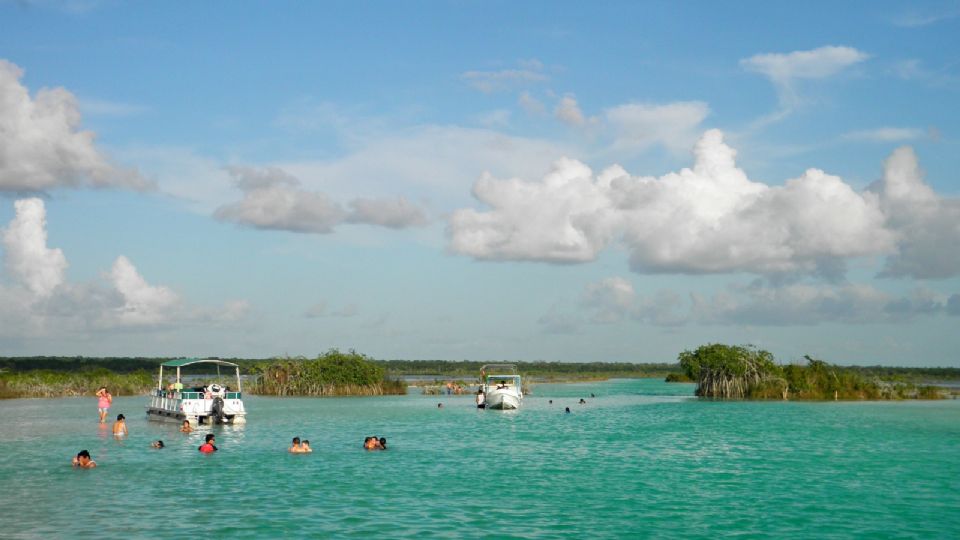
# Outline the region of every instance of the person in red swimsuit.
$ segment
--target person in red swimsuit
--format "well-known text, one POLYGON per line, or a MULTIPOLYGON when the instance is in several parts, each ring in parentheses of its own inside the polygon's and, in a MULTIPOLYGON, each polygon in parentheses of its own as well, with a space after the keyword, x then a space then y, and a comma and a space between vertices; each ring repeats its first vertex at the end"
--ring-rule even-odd
POLYGON ((213 434, 207 434, 205 437, 205 443, 197 449, 202 453, 213 453, 219 449, 214 445, 215 441, 215 438, 213 434))

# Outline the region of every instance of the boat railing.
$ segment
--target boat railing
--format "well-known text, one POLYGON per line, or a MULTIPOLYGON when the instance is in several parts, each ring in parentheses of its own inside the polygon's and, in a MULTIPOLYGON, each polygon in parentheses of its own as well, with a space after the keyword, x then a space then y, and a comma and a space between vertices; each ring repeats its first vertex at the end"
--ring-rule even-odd
MULTIPOLYGON (((198 400, 205 399, 205 393, 194 391, 166 391, 157 389, 155 392, 155 397, 170 399, 191 399, 198 400)), ((225 392, 223 397, 226 399, 242 399, 242 392, 225 392)))

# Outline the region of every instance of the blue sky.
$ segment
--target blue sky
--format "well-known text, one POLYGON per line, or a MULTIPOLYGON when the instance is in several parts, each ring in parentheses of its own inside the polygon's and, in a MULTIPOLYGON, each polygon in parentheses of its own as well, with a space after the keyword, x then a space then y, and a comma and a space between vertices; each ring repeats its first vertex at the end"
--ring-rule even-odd
POLYGON ((787 362, 809 354, 840 364, 960 365, 960 188, 957 176, 960 79, 960 2, 878 2, 812 3, 797 7, 768 2, 660 3, 617 2, 205 3, 190 6, 74 0, 0 2, 0 354, 227 356, 314 355, 331 347, 352 348, 376 357, 585 361, 673 361, 679 352, 708 342, 753 343, 787 362))

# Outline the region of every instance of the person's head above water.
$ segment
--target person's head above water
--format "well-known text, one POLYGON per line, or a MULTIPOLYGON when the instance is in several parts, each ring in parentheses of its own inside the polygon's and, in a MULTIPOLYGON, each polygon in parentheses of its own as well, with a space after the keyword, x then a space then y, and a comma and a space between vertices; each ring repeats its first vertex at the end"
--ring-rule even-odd
POLYGON ((123 414, 119 414, 117 417, 117 421, 120 421, 125 420, 125 416, 123 414))
POLYGON ((292 443, 294 446, 302 444, 301 443, 301 441, 299 437, 293 437, 292 442, 292 443))
POLYGON ((382 448, 385 449, 386 449, 387 441, 385 437, 381 437, 379 440, 379 442, 382 448))
POLYGON ((207 434, 205 437, 205 442, 210 443, 210 442, 215 440, 215 438, 214 434, 207 434))
POLYGON ((151 445, 154 448, 162 449, 166 446, 162 440, 158 440, 153 442, 151 445))
POLYGON ((565 407, 565 413, 569 413, 571 412, 569 407, 565 407))

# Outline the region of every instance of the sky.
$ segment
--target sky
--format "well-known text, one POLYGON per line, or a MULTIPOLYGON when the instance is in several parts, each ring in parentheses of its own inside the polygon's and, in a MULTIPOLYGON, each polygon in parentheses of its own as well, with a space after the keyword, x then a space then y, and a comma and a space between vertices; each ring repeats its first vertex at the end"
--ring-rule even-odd
POLYGON ((809 355, 842 365, 960 366, 960 2, 472 2, 123 2, 88 0, 0 1, 0 355, 269 357, 319 354, 331 348, 350 349, 381 359, 674 362, 680 352, 709 343, 750 344, 771 351, 785 364, 809 355))

